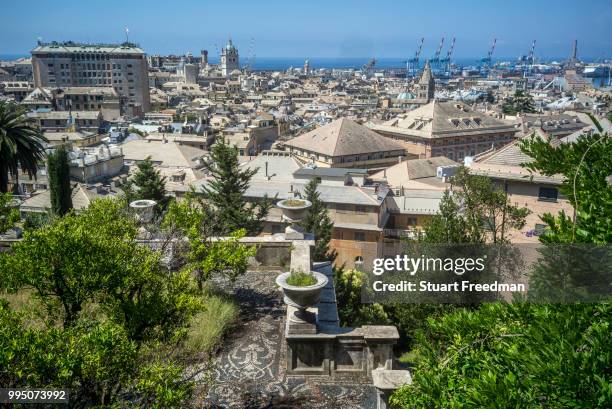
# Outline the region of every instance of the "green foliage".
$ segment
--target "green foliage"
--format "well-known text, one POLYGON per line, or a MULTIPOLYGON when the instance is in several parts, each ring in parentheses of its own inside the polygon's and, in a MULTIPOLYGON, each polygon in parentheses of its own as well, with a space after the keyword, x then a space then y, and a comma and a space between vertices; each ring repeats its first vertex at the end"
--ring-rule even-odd
POLYGON ((44 146, 48 141, 35 126, 33 119, 29 118, 25 115, 26 111, 22 108, 15 104, 0 101, 0 193, 7 193, 9 174, 17 178, 19 169, 32 175, 36 176, 38 169, 38 163, 42 161, 44 157, 44 146))
POLYGON ((19 210, 13 206, 13 196, 9 193, 0 193, 0 234, 1 234, 12 228, 20 219, 19 210))
POLYGON ((221 294, 216 294, 211 291, 206 291, 206 300, 203 307, 203 310, 192 318, 189 329, 184 342, 184 349, 186 353, 193 354, 211 354, 218 345, 220 340, 226 332, 230 329, 237 319, 239 315, 239 308, 233 300, 221 294))
POLYGON ((149 200, 154 200, 161 204, 165 203, 166 197, 165 182, 167 177, 162 177, 157 169, 156 170, 150 156, 143 161, 137 164, 137 169, 128 183, 124 186, 124 190, 129 201, 146 199, 149 200))
POLYGON ((317 283, 317 279, 309 272, 297 271, 291 271, 290 275, 287 277, 286 284, 293 286, 302 287, 311 286, 317 283))
POLYGON ((63 216, 72 209, 72 190, 70 180, 70 170, 68 152, 63 144, 48 155, 47 163, 49 183, 51 197, 50 197, 52 213, 58 216, 63 216))
POLYGON ((514 95, 514 96, 507 99, 502 106, 502 112, 507 115, 516 115, 520 113, 532 113, 536 112, 533 99, 529 93, 526 94, 523 90, 517 90, 514 95))
POLYGON ((249 257, 254 257, 257 248, 240 243, 240 239, 246 235, 244 228, 233 232, 227 237, 221 240, 210 237, 210 232, 213 228, 209 223, 202 206, 192 196, 188 196, 186 200, 179 202, 172 202, 162 224, 166 230, 174 228, 188 238, 188 249, 186 253, 187 262, 184 270, 195 275, 200 291, 203 287, 204 283, 214 276, 223 276, 233 281, 240 275, 244 274, 247 270, 249 257))
POLYGON ((229 237, 222 240, 212 240, 199 235, 193 228, 188 235, 190 247, 187 267, 188 271, 194 272, 200 288, 202 288, 204 282, 215 276, 224 276, 233 281, 239 276, 246 272, 248 265, 248 258, 256 255, 256 248, 252 246, 248 246, 241 243, 239 240, 245 236, 245 230, 241 229, 231 234, 229 237))
POLYGON ((141 369, 134 391, 142 398, 138 400, 139 407, 150 408, 180 408, 185 407, 186 403, 191 399, 195 385, 192 380, 186 380, 182 379, 183 367, 177 364, 156 362, 148 365, 141 369))
POLYGON ((24 230, 29 231, 38 229, 50 223, 53 219, 53 214, 49 211, 45 212, 30 212, 26 213, 24 220, 23 225, 24 230))
POLYGON ((108 406, 153 407, 181 407, 191 396, 193 382, 183 380, 183 368, 177 364, 152 362, 143 365, 136 343, 130 340, 124 328, 112 322, 98 322, 82 319, 70 328, 64 329, 53 326, 42 328, 29 328, 21 315, 10 310, 6 303, 0 302, 0 352, 0 384, 10 387, 53 387, 70 389, 70 402, 73 407, 108 406))
MULTIPOLYGON (((427 324, 418 334, 414 355, 417 361, 412 385, 401 388, 392 395, 391 402, 394 408, 431 407, 453 407, 606 408, 612 406, 612 390, 610 379, 612 352, 609 341, 612 310, 609 302, 578 304, 486 304, 475 310, 459 309, 436 319, 428 319, 427 324)), ((595 275, 603 274, 604 284, 609 286, 609 271, 599 272, 586 265, 577 270, 578 277, 568 277, 563 274, 566 264, 581 264, 582 256, 565 247, 560 251, 553 251, 557 243, 578 243, 608 244, 610 240, 610 187, 605 180, 610 173, 610 141, 605 136, 582 136, 577 142, 553 147, 546 142, 533 137, 522 142, 520 147, 535 160, 523 166, 546 175, 561 174, 565 177, 561 190, 577 210, 576 222, 562 213, 557 216, 547 215, 543 218, 551 229, 539 239, 546 244, 540 262, 531 274, 530 281, 541 296, 552 295, 557 302, 568 300, 559 297, 555 283, 560 280, 564 296, 579 298, 595 275), (572 285, 575 280, 581 281, 576 288, 572 285)), ((604 246, 593 246, 593 251, 607 251, 604 246)))
POLYGON ((248 203, 244 195, 249 185, 250 180, 257 170, 241 169, 239 165, 237 148, 228 144, 222 139, 213 146, 209 162, 205 162, 205 168, 212 177, 202 189, 203 200, 211 228, 211 233, 217 235, 226 235, 240 229, 245 229, 248 235, 257 235, 263 229, 263 221, 270 209, 271 203, 266 197, 258 203, 248 203))
POLYGON ((40 229, 26 233, 22 242, 15 245, 8 257, 8 264, 13 267, 6 272, 6 279, 13 289, 31 288, 47 308, 50 316, 59 316, 65 327, 73 325, 86 304, 92 302, 98 302, 112 319, 124 326, 129 337, 140 342, 146 339, 171 337, 175 330, 185 326, 189 318, 199 307, 193 284, 187 274, 169 272, 160 266, 160 254, 136 243, 137 228, 133 220, 126 215, 125 203, 117 200, 105 199, 95 201, 79 215, 69 214, 40 229))
POLYGON ((586 113, 594 124, 599 133, 603 132, 603 129, 600 123, 594 115, 590 113, 586 113))
POLYGON ((417 407, 440 408, 456 407, 475 408, 491 407, 542 408, 562 407, 569 408, 606 408, 612 406, 612 388, 609 381, 609 369, 612 364, 612 351, 608 341, 612 311, 609 304, 540 305, 522 304, 486 304, 476 311, 458 310, 436 320, 428 319, 427 328, 419 336, 419 345, 417 349, 417 366, 413 374, 413 384, 400 389, 392 395, 391 402, 394 408, 410 408, 417 407))
POLYGON ((366 278, 364 273, 357 270, 344 270, 337 267, 334 271, 334 282, 337 300, 339 318, 341 326, 357 326, 370 324, 388 324, 389 320, 385 311, 380 304, 364 304, 361 300, 361 291, 362 283, 366 278))
POLYGON ((338 253, 334 250, 330 250, 330 243, 333 231, 333 223, 330 218, 327 210, 317 191, 317 187, 319 183, 318 179, 314 178, 306 185, 304 194, 306 199, 310 201, 312 205, 308 210, 307 216, 300 222, 300 226, 307 232, 313 233, 315 237, 315 246, 311 253, 313 261, 334 261, 338 253))
POLYGON ((440 202, 438 213, 430 218, 425 224, 423 234, 419 235, 418 239, 420 242, 439 243, 464 243, 481 242, 483 238, 480 229, 480 225, 477 225, 478 229, 474 232, 468 228, 468 222, 462 215, 460 206, 456 199, 451 194, 447 189, 440 202))
POLYGON ((559 191, 567 197, 575 210, 575 217, 570 217, 562 211, 557 215, 546 214, 541 218, 549 227, 540 239, 547 243, 591 243, 602 244, 612 242, 612 186, 606 180, 612 173, 612 141, 605 133, 579 136, 577 142, 560 144, 555 147, 534 135, 523 140, 520 145, 521 150, 533 158, 532 162, 524 165, 528 170, 546 175, 562 174, 564 178, 559 191))
MULTIPOLYGON (((470 243, 478 243, 488 241, 495 243, 504 243, 508 242, 507 233, 511 228, 520 229, 525 225, 525 219, 531 212, 527 209, 512 205, 502 186, 495 185, 489 178, 482 176, 470 175, 467 168, 462 167, 452 179, 453 197, 456 201, 455 210, 461 209, 460 218, 463 218, 463 222, 456 222, 454 227, 465 228, 470 243)), ((460 232, 455 232, 452 236, 457 236, 460 232)))
POLYGON ((71 388, 71 404, 104 404, 114 399, 115 385, 124 383, 129 379, 136 357, 136 345, 128 339, 124 331, 120 326, 110 323, 95 323, 88 321, 83 321, 66 330, 52 326, 41 329, 29 328, 20 315, 10 310, 6 303, 0 302, 0 351, 0 383, 9 387, 39 387, 43 385, 47 387, 71 388))
MULTIPOLYGON (((135 242, 138 227, 128 213, 126 203, 114 198, 93 201, 89 208, 78 214, 69 213, 25 234, 24 241, 13 246, 10 253, 0 253, 0 284, 16 294, 12 298, 23 300, 34 297, 41 305, 29 301, 23 312, 13 312, 6 301, 0 300, 0 384, 12 387, 62 387, 71 389, 71 404, 77 407, 95 406, 180 408, 188 405, 193 396, 194 382, 186 378, 184 365, 178 359, 185 353, 209 353, 236 318, 239 309, 230 301, 219 295, 200 292, 189 270, 171 271, 162 266, 160 253, 135 242), (163 362, 157 357, 163 354, 163 362)), ((243 232, 239 232, 228 242, 213 243, 205 252, 198 252, 200 266, 206 275, 221 274, 231 277, 246 268, 246 258, 255 252, 238 242, 243 232)), ((173 211, 187 233, 195 234, 194 220, 202 221, 202 216, 193 210, 186 218, 181 211, 173 211)))

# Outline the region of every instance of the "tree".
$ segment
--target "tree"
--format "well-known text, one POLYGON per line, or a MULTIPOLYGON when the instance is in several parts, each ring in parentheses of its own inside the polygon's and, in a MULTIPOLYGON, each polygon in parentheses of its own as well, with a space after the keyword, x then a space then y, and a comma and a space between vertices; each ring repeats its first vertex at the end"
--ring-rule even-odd
POLYGON ((0 193, 0 234, 1 234, 12 228, 16 222, 20 220, 19 210, 14 206, 13 201, 14 201, 13 196, 9 193, 0 193))
POLYGON ((0 356, 0 384, 13 388, 53 387, 70 389, 70 407, 77 407, 185 407, 192 395, 194 383, 183 379, 184 368, 166 359, 164 363, 149 359, 140 352, 136 343, 130 339, 122 326, 112 322, 81 319, 71 327, 63 329, 53 325, 29 325, 24 314, 12 311, 4 300, 0 300, 0 348, 3 352, 0 356))
MULTIPOLYGON (((471 272, 470 282, 489 282, 492 277, 496 278, 508 273, 515 273, 520 265, 519 255, 516 250, 507 246, 509 229, 522 227, 529 210, 512 206, 503 188, 495 185, 486 177, 470 175, 466 168, 461 168, 451 181, 451 190, 446 191, 440 203, 439 212, 427 222, 415 241, 407 241, 406 246, 406 254, 420 254, 435 258, 478 258, 486 254, 488 259, 487 268, 480 272, 471 272), (485 246, 486 243, 496 243, 496 246, 485 246)), ((448 294, 415 293, 409 303, 397 303, 384 305, 385 312, 398 327, 404 347, 411 347, 416 339, 416 334, 426 326, 428 319, 435 319, 457 308, 455 304, 461 304, 471 309, 485 301, 490 301, 494 294, 477 294, 459 292, 448 294)), ((420 272, 420 280, 445 283, 464 280, 461 276, 451 275, 445 272, 420 272)))
POLYGON ((68 153, 63 144, 48 155, 48 175, 50 188, 51 210, 54 215, 62 216, 69 212, 72 207, 72 190, 70 180, 70 169, 68 153))
POLYGON ((8 182, 9 174, 17 178, 19 169, 31 175, 36 176, 38 169, 38 164, 44 157, 44 145, 48 141, 35 126, 32 120, 25 115, 25 111, 13 104, 0 101, 0 193, 6 193, 8 188, 8 182))
POLYGON ((512 205, 505 191, 502 187, 491 182, 489 178, 482 176, 471 175, 466 167, 462 167, 456 175, 451 180, 454 196, 460 207, 461 216, 464 220, 463 224, 472 243, 490 241, 494 243, 507 243, 510 229, 521 229, 525 223, 525 219, 531 212, 527 209, 512 205))
MULTIPOLYGON (((554 147, 542 140, 532 137, 521 142, 521 149, 534 159, 524 167, 547 175, 560 174, 565 177, 561 189, 576 209, 576 218, 567 217, 562 211, 558 216, 544 215, 550 229, 539 238, 543 245, 543 256, 530 276, 530 294, 534 283, 537 296, 554 294, 554 304, 517 303, 513 304, 491 303, 474 310, 461 309, 434 320, 430 320, 420 333, 416 345, 417 365, 412 385, 400 389, 393 394, 391 401, 395 408, 428 407, 531 407, 538 408, 561 407, 611 407, 612 393, 609 381, 609 369, 612 365, 612 352, 608 342, 612 312, 609 302, 594 303, 577 303, 584 287, 589 275, 602 275, 605 300, 609 301, 610 272, 609 265, 602 265, 602 272, 582 267, 566 275, 566 265, 581 264, 583 250, 574 243, 589 243, 595 255, 602 254, 602 262, 610 258, 606 245, 610 243, 610 186, 606 179, 611 172, 609 160, 611 145, 606 135, 583 135, 575 142, 554 147), (575 281, 574 273, 581 277, 580 287, 566 286, 564 282, 575 281)), ((539 297, 538 302, 547 301, 548 297, 539 297)))
POLYGON ((424 331, 419 334, 416 351, 417 364, 413 374, 413 384, 399 389, 391 397, 392 408, 447 408, 454 407, 477 408, 493 407, 516 408, 606 408, 612 406, 612 390, 609 383, 609 369, 612 365, 612 351, 609 345, 609 335, 612 310, 610 304, 589 304, 543 305, 524 303, 510 304, 494 303, 485 305, 474 311, 463 309, 457 310, 435 320, 429 320, 424 331))
POLYGON ((161 204, 165 202, 166 198, 166 194, 165 185, 166 177, 162 177, 159 171, 155 169, 154 165, 150 156, 143 161, 137 164, 137 170, 125 187, 125 191, 129 201, 146 199, 149 200, 154 200, 161 204))
POLYGON ((511 115, 516 115, 520 113, 532 113, 536 112, 533 99, 530 94, 525 92, 521 90, 517 90, 514 95, 514 96, 506 100, 502 106, 502 110, 504 114, 511 115))
POLYGON ((356 270, 345 270, 341 268, 334 268, 334 282, 337 300, 339 320, 340 319, 340 326, 381 325, 389 324, 390 321, 382 305, 374 303, 370 304, 366 304, 362 303, 361 294, 362 285, 367 278, 363 272, 356 270))
POLYGON ((248 258, 256 255, 256 248, 241 243, 240 239, 245 236, 245 229, 240 229, 231 233, 229 237, 222 240, 210 236, 210 226, 207 222, 206 214, 192 195, 188 195, 184 201, 171 203, 166 214, 162 225, 166 231, 177 229, 183 237, 188 238, 188 248, 185 256, 186 262, 183 270, 195 276, 200 291, 202 291, 204 283, 214 276, 223 276, 233 281, 239 276, 246 272, 248 265, 248 258))
POLYGON ((520 147, 522 151, 532 157, 533 161, 523 166, 533 172, 538 172, 549 176, 557 174, 563 175, 563 181, 559 191, 567 197, 574 209, 574 214, 570 217, 562 211, 557 215, 545 214, 541 219, 549 226, 541 237, 542 241, 548 243, 589 243, 602 244, 612 242, 612 186, 608 180, 612 172, 612 141, 607 134, 583 134, 575 143, 562 143, 555 147, 534 135, 521 141, 520 147))
POLYGON ((304 194, 305 198, 312 203, 304 220, 300 222, 300 226, 307 232, 313 233, 315 238, 315 245, 312 254, 313 261, 334 261, 338 253, 334 250, 330 250, 330 243, 333 231, 333 223, 330 218, 327 210, 317 191, 317 187, 319 183, 318 179, 314 178, 306 185, 304 194))
POLYGON ((194 284, 187 273, 166 271, 161 265, 161 254, 139 244, 135 240, 137 233, 136 223, 126 215, 125 203, 112 199, 101 199, 95 201, 85 210, 79 214, 70 213, 37 230, 26 232, 23 241, 14 245, 5 264, 12 267, 3 272, 3 279, 12 290, 31 289, 46 307, 49 316, 59 316, 65 328, 76 323, 85 305, 93 302, 98 303, 110 318, 124 327, 130 339, 140 342, 149 339, 165 339, 173 335, 175 331, 186 326, 188 320, 200 307, 194 284))
POLYGON ((244 195, 252 177, 258 170, 240 169, 237 148, 229 145, 222 139, 213 146, 210 158, 204 165, 211 177, 207 184, 202 187, 203 205, 207 212, 207 216, 212 226, 212 233, 216 235, 226 235, 245 228, 247 235, 256 235, 263 229, 263 219, 267 216, 272 203, 266 197, 257 203, 248 203, 244 195))

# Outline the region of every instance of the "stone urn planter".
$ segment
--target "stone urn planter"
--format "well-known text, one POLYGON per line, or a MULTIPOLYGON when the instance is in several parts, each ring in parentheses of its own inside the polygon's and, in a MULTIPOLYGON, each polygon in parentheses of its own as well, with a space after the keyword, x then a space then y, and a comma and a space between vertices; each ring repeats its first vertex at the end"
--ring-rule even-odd
POLYGON ((133 201, 128 205, 135 211, 135 215, 138 222, 143 223, 150 223, 153 219, 154 213, 154 209, 157 203, 153 200, 144 200, 139 200, 133 201))
POLYGON ((276 282, 282 289, 284 296, 284 302, 289 306, 295 307, 294 313, 288 316, 290 332, 303 333, 316 333, 316 315, 307 311, 307 308, 312 307, 318 304, 320 300, 322 291, 328 282, 328 278, 324 274, 317 272, 311 272, 311 275, 316 279, 316 283, 306 286, 297 286, 286 283, 291 274, 290 272, 280 274, 276 279, 276 282))
POLYGON ((310 201, 302 199, 292 198, 294 199, 285 199, 278 202, 276 206, 282 210, 282 220, 291 223, 285 230, 285 238, 288 240, 304 240, 304 233, 298 223, 306 217, 308 210, 312 205, 310 201))

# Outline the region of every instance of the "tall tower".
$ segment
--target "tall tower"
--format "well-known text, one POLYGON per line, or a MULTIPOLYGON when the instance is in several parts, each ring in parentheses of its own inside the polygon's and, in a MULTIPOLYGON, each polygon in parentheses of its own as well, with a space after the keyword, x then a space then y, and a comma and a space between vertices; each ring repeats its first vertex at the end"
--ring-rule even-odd
POLYGON ((304 69, 303 67, 304 74, 308 75, 310 72, 310 66, 309 59, 306 59, 304 63, 304 69))
POLYGON ((201 55, 201 67, 199 68, 204 69, 208 64, 208 51, 206 50, 202 50, 200 51, 201 55))
POLYGON ((435 85, 435 80, 430 66, 429 61, 427 61, 424 68, 423 72, 417 86, 417 99, 423 100, 427 103, 434 99, 435 85))
POLYGON ((239 69, 239 56, 238 51, 232 42, 230 37, 228 43, 221 51, 221 70, 223 76, 228 77, 233 70, 239 69))

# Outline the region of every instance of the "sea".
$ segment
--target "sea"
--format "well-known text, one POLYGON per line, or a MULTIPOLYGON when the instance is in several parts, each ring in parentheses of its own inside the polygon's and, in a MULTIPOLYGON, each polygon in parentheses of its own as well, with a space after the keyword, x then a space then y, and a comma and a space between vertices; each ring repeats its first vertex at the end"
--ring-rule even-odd
MULTIPOLYGON (((299 57, 256 57, 253 62, 247 59, 241 58, 242 65, 249 64, 252 69, 256 70, 275 71, 273 70, 283 71, 292 67, 296 68, 303 67, 305 58, 299 57)), ((316 69, 320 68, 357 69, 362 67, 370 61, 371 57, 309 57, 310 67, 316 69)), ((382 57, 376 59, 376 68, 381 69, 406 68, 406 58, 396 58, 382 57)), ((464 67, 477 66, 481 64, 480 58, 467 57, 469 58, 460 57, 458 58, 453 58, 451 62, 460 67, 464 67)), ((0 54, 0 61, 11 61, 16 59, 29 57, 29 54, 0 54)), ((510 61, 516 61, 516 57, 501 57, 493 60, 493 62, 510 61)), ((548 58, 539 60, 542 62, 563 61, 564 57, 557 58, 548 58)), ((218 64, 218 58, 210 57, 210 64, 218 64)), ((593 62, 595 59, 584 59, 585 62, 593 62)))
MULTIPOLYGON (((305 58, 297 57, 256 57, 252 62, 241 58, 241 65, 249 64, 254 71, 284 71, 290 68, 300 68, 304 66, 305 58)), ((314 57, 308 58, 311 69, 316 69, 325 68, 330 69, 334 68, 339 69, 360 69, 372 59, 368 57, 314 57)), ((406 58, 391 58, 385 57, 376 59, 375 69, 406 69, 406 58)), ((453 64, 459 67, 475 67, 481 65, 481 58, 466 58, 459 57, 452 59, 453 64)), ((12 61, 21 58, 27 58, 30 54, 0 54, 0 61, 12 61)), ((608 78, 595 78, 593 82, 596 87, 602 87, 610 84, 608 78)), ((564 61, 567 57, 560 57, 556 58, 543 58, 538 61, 541 63, 549 63, 555 61, 564 61)), ((493 60, 493 63, 498 62, 516 61, 516 57, 501 57, 493 60)), ((587 58, 581 60, 587 63, 602 61, 601 59, 587 58)), ((218 58, 213 56, 208 60, 212 64, 218 64, 218 58)), ((423 65, 424 61, 420 64, 423 65)))

